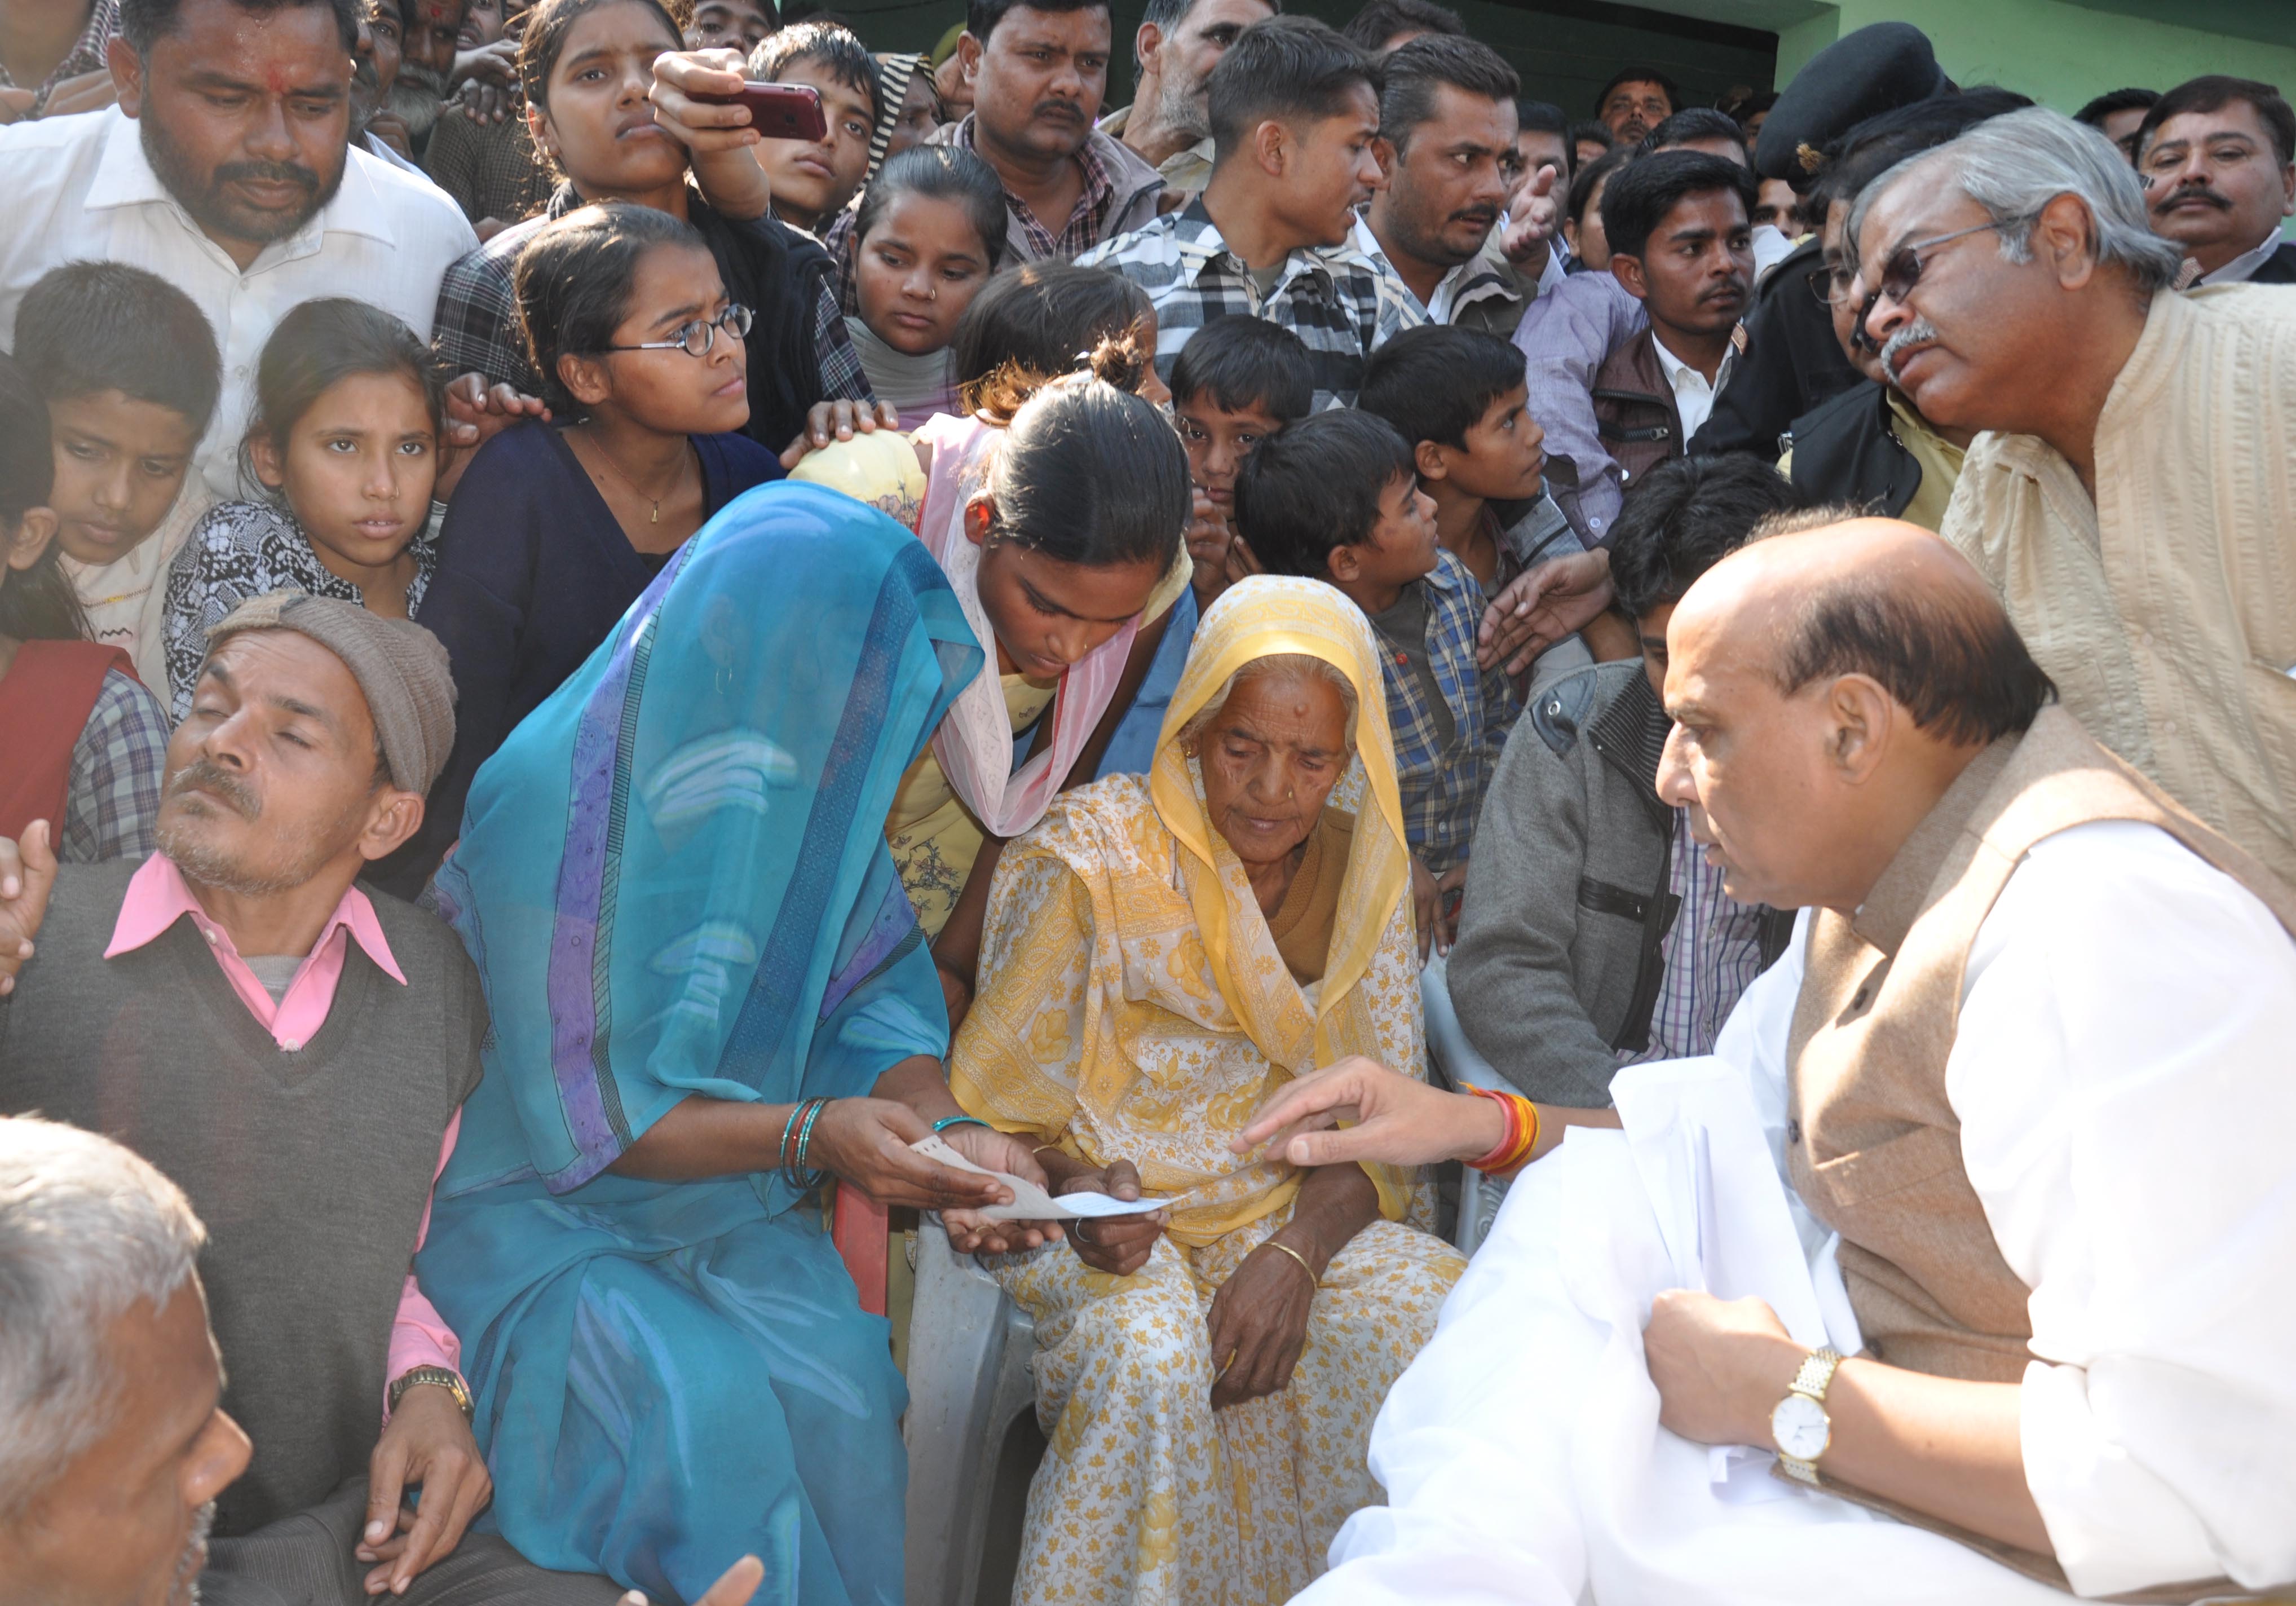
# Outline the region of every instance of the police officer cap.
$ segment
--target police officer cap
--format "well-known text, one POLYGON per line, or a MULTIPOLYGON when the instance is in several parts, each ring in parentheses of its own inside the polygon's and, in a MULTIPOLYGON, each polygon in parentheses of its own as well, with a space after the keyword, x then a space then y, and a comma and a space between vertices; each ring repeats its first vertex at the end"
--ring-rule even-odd
POLYGON ((1829 142, 1867 118, 1935 95, 1950 86, 1925 33, 1907 22, 1885 21, 1858 29, 1821 51, 1806 63, 1780 96, 1759 131, 1755 166, 1761 177, 1784 179, 1804 188, 1817 169, 1816 155, 1829 142))

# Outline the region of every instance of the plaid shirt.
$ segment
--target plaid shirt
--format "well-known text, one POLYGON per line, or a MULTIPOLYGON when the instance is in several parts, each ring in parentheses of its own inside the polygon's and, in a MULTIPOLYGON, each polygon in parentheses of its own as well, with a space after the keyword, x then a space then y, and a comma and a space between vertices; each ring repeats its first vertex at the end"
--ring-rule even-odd
MULTIPOLYGON (((35 87, 36 96, 27 114, 28 120, 41 117, 54 89, 64 80, 107 68, 107 41, 119 30, 119 0, 94 0, 86 25, 55 68, 35 87)), ((4 65, 0 64, 0 87, 20 88, 4 65)))
POLYGON ((432 133, 422 160, 428 176, 456 201, 473 225, 490 217, 514 224, 544 210, 555 195, 556 182, 547 163, 537 154, 522 117, 499 123, 480 123, 450 108, 442 114, 432 133))
MULTIPOLYGON (((529 357, 518 315, 512 274, 518 252, 545 224, 582 205, 570 182, 561 185, 541 215, 502 231, 451 266, 442 279, 433 327, 433 346, 452 373, 480 373, 491 382, 506 382, 529 395, 540 395, 542 383, 529 357)), ((866 378, 845 327, 833 289, 825 278, 816 293, 811 333, 823 398, 874 402, 866 378)), ((697 194, 688 196, 698 217, 705 210, 697 194)), ((762 326, 770 309, 752 307, 762 326)), ((778 452, 783 440, 762 442, 778 452)))
POLYGON ((55 849, 62 862, 85 864, 150 854, 153 846, 170 725, 157 697, 133 676, 115 669, 108 672, 71 754, 64 821, 55 849))
POLYGON ((1480 668, 1473 659, 1477 633, 1487 602, 1472 574, 1448 551, 1439 551, 1437 569, 1418 582, 1427 592, 1427 665, 1449 715, 1450 742, 1443 742, 1442 721, 1407 656, 1382 635, 1384 680, 1406 837, 1430 873, 1439 877, 1468 858, 1470 843, 1490 775, 1520 709, 1501 668, 1480 668))
POLYGON ((1367 356, 1393 335, 1426 322, 1425 315, 1392 268, 1349 245, 1292 250, 1271 292, 1262 300, 1243 262, 1230 250, 1198 196, 1183 209, 1083 255, 1079 264, 1109 267, 1142 286, 1155 307, 1158 324, 1157 368, 1168 384, 1180 351, 1194 331, 1223 315, 1258 315, 1292 330, 1308 346, 1316 375, 1315 406, 1353 404, 1367 356))
POLYGON ((1677 914, 1661 943, 1664 971, 1645 1049, 1620 1051, 1621 1063, 1703 1055, 1710 1053, 1727 1015, 1765 965, 1761 945, 1765 909, 1735 902, 1723 891, 1724 870, 1710 864, 1688 831, 1686 809, 1676 808, 1669 858, 1669 889, 1677 901, 1677 914))

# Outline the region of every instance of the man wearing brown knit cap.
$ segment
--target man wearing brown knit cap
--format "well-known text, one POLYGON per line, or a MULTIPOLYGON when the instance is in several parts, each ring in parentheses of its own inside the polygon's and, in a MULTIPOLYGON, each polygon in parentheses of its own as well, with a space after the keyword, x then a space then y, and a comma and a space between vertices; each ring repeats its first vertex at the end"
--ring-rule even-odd
POLYGON ((223 1602, 348 1602, 402 1587, 400 1597, 583 1602, 589 1582, 534 1569, 497 1537, 464 1535, 492 1488, 470 1429, 456 1340, 409 1272, 466 1095, 477 1083, 487 1014, 475 974, 453 933, 414 907, 356 885, 360 872, 411 836, 454 738, 454 692, 444 649, 425 629, 341 602, 288 593, 250 601, 212 629, 189 713, 170 741, 155 854, 143 863, 56 867, 52 823, 33 822, 19 843, 0 842, 0 1114, 36 1110, 118 1138, 182 1186, 210 1233, 201 1267, 228 1381, 222 1403, 255 1441, 250 1470, 217 1501, 204 1598, 223 1602))

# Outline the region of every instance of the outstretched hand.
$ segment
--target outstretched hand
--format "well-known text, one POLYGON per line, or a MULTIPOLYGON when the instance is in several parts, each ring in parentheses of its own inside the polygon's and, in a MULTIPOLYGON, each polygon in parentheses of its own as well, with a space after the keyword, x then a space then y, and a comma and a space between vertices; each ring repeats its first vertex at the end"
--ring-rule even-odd
POLYGON ((1229 1146, 1240 1155, 1272 1141, 1271 1152, 1301 1168, 1363 1162, 1414 1166, 1488 1154, 1505 1135, 1505 1114, 1490 1100, 1442 1091, 1360 1056, 1350 1055, 1324 1069, 1290 1082, 1267 1102, 1229 1146))
POLYGON ((1557 169, 1551 164, 1543 165, 1512 201, 1509 222, 1501 239, 1502 252, 1514 266, 1527 270, 1534 266, 1542 269, 1557 225, 1559 207, 1554 192, 1560 181, 1557 169))
POLYGON ((1487 609, 1478 634, 1476 658, 1479 667, 1488 668, 1504 660, 1506 674, 1521 675, 1537 657, 1566 637, 1585 628, 1609 608, 1614 597, 1607 550, 1554 558, 1528 569, 1506 586, 1487 609))
POLYGON ((57 861, 52 842, 53 826, 47 821, 36 820, 26 826, 20 840, 0 838, 0 997, 12 993, 21 965, 34 955, 34 939, 44 921, 45 907, 56 877, 57 861))

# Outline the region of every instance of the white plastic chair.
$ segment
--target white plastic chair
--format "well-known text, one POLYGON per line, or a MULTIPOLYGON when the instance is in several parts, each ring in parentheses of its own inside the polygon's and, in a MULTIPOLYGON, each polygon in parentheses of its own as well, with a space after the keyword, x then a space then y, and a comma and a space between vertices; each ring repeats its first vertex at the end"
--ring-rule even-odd
POLYGON ((1015 1422, 1035 1406, 1030 1362, 1035 1348, 1034 1322, 971 1257, 954 1250, 938 1217, 926 1214, 917 1232, 916 1283, 907 1356, 909 1404, 903 1427, 908 1458, 905 1573, 907 1606, 990 1606, 977 1600, 1001 1454, 1015 1422))
MULTIPOLYGON (((1460 1025, 1447 986, 1447 958, 1439 955, 1431 958, 1421 972, 1422 1000, 1431 1069, 1455 1089, 1473 1086, 1510 1091, 1513 1086, 1472 1045, 1460 1025)), ((1462 1252, 1472 1257, 1494 1220, 1509 1185, 1464 1168, 1454 1242, 1462 1252)))

